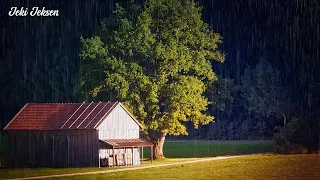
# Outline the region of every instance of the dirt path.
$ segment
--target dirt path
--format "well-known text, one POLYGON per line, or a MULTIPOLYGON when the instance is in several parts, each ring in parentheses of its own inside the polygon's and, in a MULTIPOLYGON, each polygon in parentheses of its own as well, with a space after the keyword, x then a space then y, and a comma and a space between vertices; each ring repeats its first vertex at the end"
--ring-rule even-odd
POLYGON ((162 167, 176 165, 187 164, 201 162, 219 160, 224 159, 237 158, 235 157, 250 156, 248 155, 239 155, 235 156, 225 156, 208 158, 204 158, 196 160, 181 162, 172 163, 168 164, 161 164, 144 166, 127 168, 117 169, 109 170, 97 171, 80 173, 64 174, 55 175, 41 176, 30 177, 22 178, 15 178, 13 179, 20 180, 24 180, 39 179, 43 179, 52 178, 61 177, 78 176, 83 175, 100 174, 117 172, 128 171, 143 169, 145 169, 157 167, 162 167))

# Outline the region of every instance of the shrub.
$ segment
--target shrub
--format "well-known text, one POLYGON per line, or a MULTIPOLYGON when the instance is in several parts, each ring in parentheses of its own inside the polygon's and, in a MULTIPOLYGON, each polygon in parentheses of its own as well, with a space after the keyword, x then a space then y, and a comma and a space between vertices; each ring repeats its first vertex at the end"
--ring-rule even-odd
POLYGON ((299 153, 303 154, 308 153, 308 148, 304 145, 303 132, 303 125, 296 117, 292 117, 291 121, 288 123, 286 127, 278 127, 279 131, 280 132, 274 133, 274 138, 276 142, 277 150, 278 153, 291 154, 295 154, 299 153))

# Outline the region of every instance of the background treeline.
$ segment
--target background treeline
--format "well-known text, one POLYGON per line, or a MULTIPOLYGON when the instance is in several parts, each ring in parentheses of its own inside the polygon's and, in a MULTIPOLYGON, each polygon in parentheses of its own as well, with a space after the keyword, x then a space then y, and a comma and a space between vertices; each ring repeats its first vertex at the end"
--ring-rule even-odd
MULTIPOLYGON (((295 144, 302 144, 314 149, 319 148, 319 139, 320 95, 320 75, 318 71, 320 66, 319 51, 320 34, 319 19, 320 3, 315 0, 289 0, 284 1, 274 0, 244 1, 202 0, 198 2, 203 6, 203 18, 210 26, 212 30, 221 34, 223 38, 222 51, 226 53, 226 61, 222 64, 212 64, 214 70, 220 77, 219 81, 207 92, 208 98, 214 102, 208 109, 209 113, 215 116, 216 121, 196 130, 189 126, 189 136, 176 138, 209 139, 269 139, 278 132, 275 137, 283 141, 289 141, 295 144), (293 122, 285 129, 276 127, 283 127, 283 117, 278 114, 278 108, 284 109, 287 122, 293 122), (263 74, 256 73, 256 76, 245 76, 245 70, 250 74, 255 74, 260 67, 262 73, 266 68, 271 70, 263 74), (262 102, 276 102, 270 104, 262 102), (254 102, 259 103, 253 107, 254 102)), ((0 101, 1 127, 4 127, 26 102, 73 102, 78 99, 74 95, 75 78, 79 67, 79 44, 80 36, 89 37, 93 35, 102 18, 110 15, 114 9, 115 0, 68 1, 22 0, 0 2, 2 11, 1 16, 0 87, 0 101), (36 6, 59 10, 59 17, 9 17, 7 14, 12 6, 23 7, 32 7, 36 6)), ((125 4, 125 0, 117 2, 125 4)))

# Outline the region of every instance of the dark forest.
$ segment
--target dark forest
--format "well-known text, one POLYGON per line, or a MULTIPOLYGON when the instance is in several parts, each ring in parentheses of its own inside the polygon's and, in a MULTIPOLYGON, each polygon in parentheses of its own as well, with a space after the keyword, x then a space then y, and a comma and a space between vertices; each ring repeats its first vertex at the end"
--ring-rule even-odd
MULTIPOLYGON (((213 87, 208 89, 207 96, 212 103, 208 108, 208 113, 215 116, 215 121, 196 130, 192 124, 186 124, 189 131, 189 136, 170 136, 169 138, 189 139, 232 140, 244 140, 277 139, 279 147, 290 144, 289 151, 294 147, 299 146, 308 148, 310 152, 319 149, 320 89, 320 46, 320 3, 315 0, 267 0, 247 1, 201 0, 197 2, 203 7, 203 20, 209 24, 210 29, 222 36, 221 52, 225 53, 225 63, 212 63, 212 68, 219 78, 213 87)), ((14 0, 0 3, 1 10, 0 96, 1 130, 26 103, 53 102, 75 102, 79 101, 75 94, 76 77, 80 67, 80 37, 88 38, 97 33, 101 20, 110 16, 114 9, 116 1, 112 0, 74 1, 14 0), (11 6, 23 7, 44 6, 53 9, 59 9, 59 17, 9 17, 8 12, 11 6)), ((125 5, 127 1, 118 1, 125 5)))

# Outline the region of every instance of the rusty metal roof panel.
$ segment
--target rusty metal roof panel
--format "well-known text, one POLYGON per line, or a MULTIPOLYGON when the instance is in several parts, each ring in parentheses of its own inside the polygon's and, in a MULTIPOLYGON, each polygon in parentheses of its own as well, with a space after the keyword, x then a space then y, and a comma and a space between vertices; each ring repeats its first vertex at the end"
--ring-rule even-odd
POLYGON ((119 102, 108 102, 97 115, 91 122, 90 121, 86 127, 87 128, 95 128, 96 125, 100 123, 103 119, 103 118, 107 116, 118 103, 119 102))
POLYGON ((48 103, 26 104, 8 124, 3 130, 52 130, 85 129, 95 129, 97 124, 101 122, 118 103, 119 102, 103 102, 95 103, 48 103))
POLYGON ((92 122, 92 120, 96 118, 96 117, 107 103, 105 103, 99 102, 101 103, 97 103, 96 107, 92 110, 88 116, 79 124, 77 128, 80 129, 85 129, 90 122, 92 122))
POLYGON ((87 116, 91 115, 90 114, 94 109, 97 105, 99 103, 90 103, 87 107, 81 114, 69 127, 71 129, 77 129, 78 127, 79 126, 80 126, 82 122, 86 120, 87 116))
POLYGON ((27 104, 20 113, 17 114, 13 119, 5 128, 7 130, 17 129, 26 130, 50 130, 59 129, 68 117, 78 108, 79 104, 77 103, 67 103, 65 104, 27 104))
POLYGON ((78 119, 82 114, 88 107, 91 104, 89 103, 83 103, 73 112, 72 116, 68 117, 68 119, 64 121, 66 122, 61 126, 61 129, 70 129, 70 125, 71 127, 78 119))

